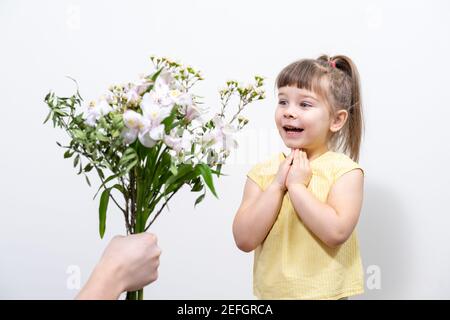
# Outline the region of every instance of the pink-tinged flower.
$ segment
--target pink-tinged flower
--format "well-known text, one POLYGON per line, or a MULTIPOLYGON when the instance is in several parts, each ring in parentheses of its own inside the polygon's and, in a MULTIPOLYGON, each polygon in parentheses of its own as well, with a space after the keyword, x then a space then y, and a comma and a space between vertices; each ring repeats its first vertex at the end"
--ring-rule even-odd
POLYGON ((191 121, 195 119, 199 118, 202 113, 203 110, 198 106, 194 104, 189 104, 191 105, 185 105, 180 108, 180 111, 185 117, 188 121, 191 121))

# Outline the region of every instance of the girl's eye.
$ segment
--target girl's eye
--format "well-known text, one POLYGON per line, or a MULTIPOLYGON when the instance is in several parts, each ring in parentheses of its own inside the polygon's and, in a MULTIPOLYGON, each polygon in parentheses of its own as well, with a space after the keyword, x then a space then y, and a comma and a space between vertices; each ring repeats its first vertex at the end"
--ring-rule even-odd
POLYGON ((284 100, 279 100, 278 104, 281 105, 285 105, 286 103, 286 101, 284 100))
POLYGON ((303 101, 300 105, 300 106, 305 107, 312 107, 312 105, 304 102, 303 101))

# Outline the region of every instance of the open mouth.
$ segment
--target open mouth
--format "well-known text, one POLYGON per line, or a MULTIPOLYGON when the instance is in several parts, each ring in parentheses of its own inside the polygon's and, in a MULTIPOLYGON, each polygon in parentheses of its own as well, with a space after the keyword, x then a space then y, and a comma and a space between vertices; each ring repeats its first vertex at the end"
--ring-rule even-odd
POLYGON ((288 133, 299 133, 301 132, 305 130, 302 128, 291 126, 283 126, 283 129, 288 133))

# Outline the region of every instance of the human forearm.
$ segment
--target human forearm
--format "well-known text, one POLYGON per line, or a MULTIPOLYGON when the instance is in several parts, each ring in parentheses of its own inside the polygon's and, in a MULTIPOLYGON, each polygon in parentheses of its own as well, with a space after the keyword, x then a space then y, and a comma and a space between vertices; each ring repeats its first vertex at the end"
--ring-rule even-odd
POLYGON ((118 299, 120 295, 123 291, 119 279, 115 279, 118 273, 113 270, 111 266, 109 266, 103 262, 100 262, 95 268, 88 281, 77 296, 76 299, 81 300, 114 300, 118 299))
POLYGON ((307 227, 311 231, 328 246, 335 247, 342 244, 344 235, 341 226, 341 222, 337 213, 331 206, 318 200, 303 184, 293 184, 288 187, 288 191, 293 207, 300 218, 307 227))
POLYGON ((247 252, 254 250, 259 244, 261 244, 269 232, 275 222, 279 212, 285 192, 278 184, 272 183, 258 198, 244 208, 241 209, 236 216, 233 226, 233 232, 236 243, 239 248, 244 251, 247 252))

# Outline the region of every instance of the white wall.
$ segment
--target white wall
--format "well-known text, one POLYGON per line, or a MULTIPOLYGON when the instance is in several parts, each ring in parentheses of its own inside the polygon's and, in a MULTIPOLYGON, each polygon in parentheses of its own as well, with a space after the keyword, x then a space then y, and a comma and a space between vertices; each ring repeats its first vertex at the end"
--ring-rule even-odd
POLYGON ((359 229, 365 271, 374 265, 381 270, 381 290, 367 290, 359 299, 450 298, 450 213, 448 202, 450 197, 449 146, 450 2, 444 1, 240 1, 25 1, 1 0, 0 5, 0 94, 1 108, 0 143, 0 298, 55 298, 72 299, 77 291, 66 288, 67 268, 72 265, 79 266, 83 284, 111 236, 124 232, 123 220, 118 211, 110 212, 105 240, 98 237, 97 201, 91 201, 94 193, 74 171, 70 161, 64 160, 55 140, 64 141, 64 133, 42 124, 47 111, 42 99, 50 88, 62 95, 72 93, 73 84, 63 76, 69 75, 77 79, 83 96, 88 100, 97 98, 110 84, 133 79, 150 66, 149 54, 166 55, 193 65, 204 71, 207 80, 196 88, 212 109, 218 107, 217 89, 228 77, 249 81, 254 74, 266 75, 268 97, 264 102, 251 106, 245 114, 251 120, 234 161, 223 170, 230 175, 216 182, 220 201, 210 196, 193 211, 194 195, 184 191, 171 203, 171 211, 162 215, 154 226, 162 251, 159 281, 146 288, 146 299, 199 298, 252 299, 251 285, 252 255, 239 252, 234 245, 230 223, 239 204, 245 175, 253 163, 267 157, 280 142, 274 131, 273 116, 274 107, 273 80, 282 67, 298 58, 315 57, 322 53, 350 55, 358 65, 362 79, 366 127, 360 163, 366 169, 365 198, 359 229))

